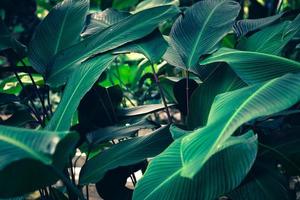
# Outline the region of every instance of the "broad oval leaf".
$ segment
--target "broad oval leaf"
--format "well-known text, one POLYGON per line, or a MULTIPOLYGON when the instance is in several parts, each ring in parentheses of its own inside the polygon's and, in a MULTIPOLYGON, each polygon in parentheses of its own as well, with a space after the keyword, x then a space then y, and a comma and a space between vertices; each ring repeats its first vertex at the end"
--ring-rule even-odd
MULTIPOLYGON (((131 117, 141 115, 143 115, 155 112, 160 111, 164 109, 166 109, 165 108, 164 104, 146 104, 148 105, 143 105, 130 108, 125 108, 117 110, 117 115, 121 117, 131 117)), ((168 104, 168 107, 174 106, 176 104, 168 104)))
MULTIPOLYGON (((300 86, 300 74, 289 74, 265 83, 258 84, 230 92, 225 93, 217 96, 212 106, 207 122, 207 126, 196 130, 186 136, 179 138, 173 143, 161 154, 152 161, 152 169, 150 166, 144 177, 145 182, 140 182, 136 190, 136 199, 153 198, 164 198, 164 196, 160 197, 161 194, 165 194, 175 198, 179 195, 178 190, 182 194, 190 194, 196 191, 191 189, 195 186, 192 183, 183 181, 191 179, 196 183, 198 175, 202 173, 211 158, 228 142, 231 135, 244 123, 258 117, 275 113, 290 107, 300 100, 300 94, 298 93, 300 86), (158 177, 156 172, 158 167, 161 172, 158 177)), ((227 191, 224 189, 217 194, 213 191, 208 190, 206 194, 201 193, 198 195, 206 195, 207 199, 212 199, 227 191)), ((239 182, 231 182, 236 179, 232 176, 227 179, 229 187, 227 192, 236 187, 239 182)), ((222 183, 220 187, 228 184, 222 183)), ((216 179, 221 177, 217 175, 216 179)))
POLYGON ((198 62, 200 56, 210 53, 215 50, 216 46, 219 42, 232 28, 233 23, 239 12, 240 6, 237 2, 229 0, 208 0, 206 1, 201 1, 195 4, 191 7, 186 10, 184 14, 177 19, 172 28, 170 34, 170 44, 179 54, 184 62, 186 67, 189 68, 195 66, 198 62))
POLYGON ((115 53, 113 54, 127 53, 131 52, 140 53, 144 55, 151 63, 155 63, 159 61, 165 52, 168 46, 166 42, 159 31, 160 30, 155 30, 150 34, 145 37, 135 41, 128 43, 113 51, 115 53))
POLYGON ((92 55, 102 53, 111 50, 124 44, 135 40, 145 36, 152 32, 157 27, 159 23, 167 19, 176 16, 179 12, 179 8, 172 6, 161 6, 154 8, 145 10, 134 15, 129 16, 117 23, 96 34, 90 36, 78 43, 68 48, 60 53, 56 56, 49 72, 46 77, 48 84, 54 86, 58 86, 64 83, 68 79, 68 74, 76 68, 78 64, 92 55))
POLYGON ((74 113, 79 105, 80 101, 98 79, 102 72, 108 67, 109 67, 115 58, 116 57, 108 53, 103 55, 97 56, 86 61, 80 66, 80 68, 75 70, 69 80, 64 91, 63 96, 53 116, 45 129, 55 131, 68 130, 71 124, 71 120, 74 113))
POLYGON ((108 27, 114 24, 119 22, 123 19, 131 15, 130 13, 122 11, 118 11, 111 8, 108 8, 103 11, 94 13, 93 13, 87 16, 86 25, 85 29, 81 35, 82 37, 86 37, 88 36, 104 30, 108 27))
POLYGON ((277 55, 281 55, 280 54, 282 50, 285 46, 296 34, 300 29, 300 15, 298 15, 295 19, 294 21, 290 22, 291 21, 286 21, 276 25, 268 27, 252 35, 248 38, 243 40, 238 44, 237 48, 241 50, 252 51, 277 55), (259 41, 261 42, 256 42, 259 41))
POLYGON ((161 128, 146 136, 137 137, 120 143, 103 152, 87 161, 87 162, 83 167, 80 173, 80 184, 82 185, 90 183, 94 183, 102 179, 107 171, 121 166, 126 166, 140 162, 150 157, 154 157, 165 149, 172 141, 171 135, 169 131, 169 125, 161 128))
POLYGON ((53 132, 3 126, 0 126, 0 188, 1 186, 0 195, 1 198, 6 197, 18 196, 55 183, 59 179, 51 169, 52 166, 60 170, 64 167, 66 159, 75 146, 77 142, 78 137, 66 132, 53 132))
POLYGON ((49 64, 57 53, 66 48, 76 43, 80 40, 80 34, 83 28, 89 6, 89 0, 65 0, 64 1, 56 5, 50 12, 46 17, 38 26, 29 45, 29 49, 28 56, 33 68, 37 71, 42 74, 46 74, 46 71, 48 71, 49 64))
POLYGON ((286 58, 269 54, 262 53, 249 51, 242 51, 226 48, 222 48, 216 52, 206 59, 200 62, 200 64, 204 65, 217 62, 224 62, 228 63, 241 79, 248 84, 253 84, 269 80, 283 75, 287 73, 294 73, 300 71, 300 63, 286 58))
POLYGON ((256 19, 245 19, 237 21, 233 26, 233 28, 238 37, 243 36, 252 31, 262 28, 271 24, 275 22, 279 19, 281 18, 284 13, 281 13, 276 15, 268 17, 256 19))
POLYGON ((143 178, 138 183, 134 192, 133 200, 143 199, 147 200, 154 199, 171 199, 175 200, 188 199, 194 199, 209 200, 214 199, 225 192, 229 191, 239 184, 246 175, 255 159, 257 150, 257 144, 256 137, 251 133, 245 134, 247 135, 229 139, 214 156, 213 155, 200 172, 195 175, 193 179, 180 176, 180 169, 182 166, 182 162, 180 158, 180 139, 177 140, 172 144, 173 148, 165 151, 154 159, 149 165, 143 178), (237 162, 241 163, 238 165, 235 163, 237 162))
POLYGON ((189 105, 190 111, 187 117, 187 123, 190 129, 198 128, 206 125, 210 109, 215 97, 219 94, 235 90, 245 86, 245 84, 233 71, 229 66, 225 66, 220 64, 216 70, 201 84, 198 87, 193 93, 190 99, 189 105))

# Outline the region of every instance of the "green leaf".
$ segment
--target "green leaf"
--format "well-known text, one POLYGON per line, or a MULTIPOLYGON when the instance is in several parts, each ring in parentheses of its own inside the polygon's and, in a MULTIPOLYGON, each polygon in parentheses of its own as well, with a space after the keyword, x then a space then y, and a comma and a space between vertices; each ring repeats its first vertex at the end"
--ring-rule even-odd
MULTIPOLYGON (((131 117, 141 115, 143 115, 159 111, 165 109, 165 108, 164 104, 148 104, 146 105, 138 106, 130 108, 126 108, 117 110, 117 115, 121 117, 131 117)), ((168 107, 174 106, 174 104, 168 104, 168 107)))
POLYGON ((64 83, 68 77, 68 73, 78 66, 76 65, 81 62, 85 59, 95 54, 102 53, 111 50, 124 44, 135 40, 145 36, 152 32, 158 25, 161 22, 167 19, 175 16, 179 13, 179 9, 173 6, 162 6, 160 7, 152 8, 127 17, 118 23, 114 24, 108 28, 101 32, 90 36, 83 40, 77 44, 70 47, 60 53, 56 56, 54 61, 49 72, 46 77, 48 84, 54 86, 58 86, 64 83))
POLYGON ((243 36, 244 36, 248 33, 255 30, 260 29, 273 23, 277 21, 284 13, 281 13, 276 15, 268 17, 256 19, 245 19, 237 21, 233 26, 234 30, 238 37, 243 36))
POLYGON ((191 131, 184 130, 180 128, 179 127, 174 125, 173 123, 170 127, 170 130, 173 140, 175 140, 183 136, 186 136, 188 134, 193 132, 191 131))
POLYGON ((174 151, 166 151, 151 161, 143 178, 138 183, 134 192, 133 199, 143 199, 147 200, 152 199, 172 199, 176 200, 185 199, 195 199, 208 200, 217 198, 221 194, 232 189, 240 183, 254 162, 257 150, 257 140, 251 131, 249 133, 239 137, 230 138, 220 149, 215 155, 213 155, 200 172, 192 179, 180 176, 180 171, 175 171, 182 166, 182 161, 180 158, 180 143, 181 139, 176 140, 172 145, 174 151), (166 177, 170 174, 174 175, 171 177, 166 177), (235 163, 237 162, 241 163, 238 165, 235 163), (172 156, 171 160, 169 156, 172 156))
POLYGON ((89 0, 65 0, 58 4, 53 8, 42 22, 38 26, 29 45, 29 50, 28 54, 30 62, 35 70, 42 74, 46 74, 49 69, 50 63, 56 54, 62 50, 76 43, 80 40, 80 34, 83 28, 89 6, 89 0))
POLYGON ((238 44, 237 48, 241 50, 250 51, 273 54, 276 55, 280 55, 280 54, 282 50, 291 39, 295 36, 297 32, 300 28, 300 15, 298 15, 294 21, 290 22, 291 21, 286 21, 282 23, 272 26, 266 28, 254 34, 248 38, 243 40, 238 44), (256 42, 259 41, 261 42, 256 42))
POLYGON ((155 156, 164 150, 172 141, 171 136, 169 132, 169 125, 161 128, 146 136, 137 137, 120 143, 103 152, 89 160, 87 162, 83 167, 80 173, 80 184, 82 185, 90 183, 94 183, 102 179, 105 174, 108 170, 114 169, 120 166, 126 166, 137 163, 146 159, 147 158, 155 156))
POLYGON ((156 7, 164 5, 172 5, 179 6, 179 0, 143 0, 145 1, 141 1, 136 7, 134 11, 134 13, 140 12, 140 11, 155 7, 156 7))
POLYGON ((90 14, 91 15, 88 15, 85 29, 81 36, 84 37, 100 32, 104 30, 108 27, 119 22, 125 18, 131 15, 130 13, 121 11, 118 11, 111 8, 108 8, 103 11, 90 14))
POLYGON ((289 185, 288 181, 280 171, 273 166, 262 162, 258 162, 253 168, 243 183, 231 193, 227 195, 230 199, 237 200, 259 200, 263 199, 282 200, 291 200, 295 198, 291 196, 291 191, 289 191, 289 185))
POLYGON ((189 128, 192 129, 198 128, 206 125, 210 109, 215 97, 219 94, 241 88, 245 85, 235 73, 227 66, 219 64, 219 67, 215 71, 215 72, 210 75, 208 79, 198 86, 198 87, 193 93, 190 99, 189 104, 190 111, 187 117, 187 123, 189 128))
POLYGON ((300 71, 300 63, 286 58, 268 54, 256 52, 246 51, 240 51, 232 49, 226 48, 222 48, 206 59, 200 62, 200 64, 204 65, 217 62, 224 62, 228 63, 231 67, 242 80, 248 84, 253 84, 269 80, 283 75, 287 73, 292 73, 300 71))
POLYGON ((0 188, 1 186, 0 197, 4 198, 22 195, 48 185, 54 184, 59 179, 51 169, 52 166, 60 170, 63 168, 66 160, 62 160, 58 158, 65 158, 69 156, 71 151, 73 150, 78 139, 77 135, 71 134, 64 132, 53 132, 3 126, 0 126, 0 188), (59 150, 64 148, 64 151, 59 150))
MULTIPOLYGON (((208 190, 203 193, 198 190, 193 190, 194 187, 199 187, 198 180, 200 174, 204 174, 205 167, 216 153, 219 152, 223 145, 230 141, 231 136, 242 124, 258 117, 267 115, 281 111, 292 106, 300 100, 300 94, 298 93, 300 86, 300 78, 299 74, 289 74, 282 77, 274 79, 266 83, 258 84, 222 94, 216 97, 210 111, 206 126, 196 130, 186 136, 179 138, 174 142, 161 154, 153 160, 147 170, 143 179, 137 186, 134 197, 137 199, 145 199, 164 198, 161 194, 166 194, 173 199, 180 198, 180 194, 191 195, 196 191, 200 192, 196 195, 206 195, 204 196, 197 196, 193 199, 213 199, 219 195, 228 192, 238 185, 246 173, 242 174, 238 180, 233 176, 227 176, 226 182, 219 182, 217 181, 222 175, 210 177, 210 180, 216 180, 210 188, 219 188, 218 192, 208 190), (195 185, 189 182, 183 180, 191 180, 195 185), (173 188, 182 188, 181 190, 173 188)), ((245 154, 252 151, 247 150, 242 154, 240 159, 235 159, 235 162, 244 163, 245 154)), ((230 170, 237 171, 237 169, 229 168, 230 170)), ((248 168, 252 165, 250 162, 248 168)))
POLYGON ((195 4, 191 7, 186 9, 184 15, 179 17, 174 24, 171 30, 170 35, 171 40, 170 44, 179 54, 184 62, 186 67, 189 68, 195 66, 198 62, 200 56, 210 53, 216 49, 216 46, 221 40, 232 28, 233 23, 239 12, 240 6, 237 2, 229 0, 216 0, 214 1, 201 1, 195 4))
POLYGON ((147 59, 153 63, 155 63, 159 61, 165 52, 167 48, 168 47, 166 42, 163 38, 159 30, 155 30, 155 31, 145 37, 135 41, 128 43, 113 51, 116 54, 132 52, 139 53, 143 54, 147 59))
POLYGON ((71 124, 71 119, 77 108, 80 102, 80 101, 98 79, 102 72, 108 67, 109 67, 115 58, 116 57, 109 54, 100 55, 83 62, 79 69, 75 70, 68 81, 68 82, 64 91, 63 96, 53 116, 50 121, 47 125, 46 130, 53 130, 57 131, 64 130, 68 130, 71 124))
POLYGON ((104 127, 105 128, 100 128, 87 134, 86 138, 89 143, 93 145, 97 145, 103 142, 108 141, 114 139, 118 138, 117 139, 121 138, 128 137, 134 134, 139 130, 142 129, 151 128, 155 128, 155 125, 148 120, 147 119, 143 119, 133 124, 120 125, 104 127))

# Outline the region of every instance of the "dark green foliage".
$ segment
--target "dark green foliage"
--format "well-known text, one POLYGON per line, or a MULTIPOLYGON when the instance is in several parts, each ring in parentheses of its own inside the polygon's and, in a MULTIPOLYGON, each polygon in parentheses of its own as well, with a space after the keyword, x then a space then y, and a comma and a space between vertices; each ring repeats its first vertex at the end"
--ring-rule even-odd
POLYGON ((73 200, 89 198, 89 184, 95 184, 98 194, 106 200, 160 200, 175 200, 190 199, 211 200, 226 196, 233 200, 294 200, 295 196, 290 179, 300 175, 300 110, 300 28, 299 1, 261 1, 207 0, 199 1, 177 0, 48 0, 29 1, 1 0, 0 8, 0 198, 26 199, 30 195, 39 193, 39 199, 73 200), (128 178, 132 179, 133 188, 127 188, 128 178), (136 171, 142 174, 141 179, 136 180, 136 171))

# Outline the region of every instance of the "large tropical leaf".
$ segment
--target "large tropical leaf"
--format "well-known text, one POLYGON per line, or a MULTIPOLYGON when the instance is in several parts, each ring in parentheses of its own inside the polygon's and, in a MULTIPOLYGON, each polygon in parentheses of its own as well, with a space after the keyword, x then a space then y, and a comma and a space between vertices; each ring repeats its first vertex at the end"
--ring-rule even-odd
POLYGON ((80 38, 80 34, 83 28, 89 6, 89 0, 64 0, 64 1, 56 5, 50 12, 46 17, 38 26, 29 45, 29 52, 28 56, 33 68, 40 73, 44 74, 48 71, 49 63, 54 57, 57 53, 66 48, 78 42, 80 38))
POLYGON ((155 128, 155 124, 152 122, 148 120, 143 118, 143 119, 135 123, 131 124, 122 125, 110 126, 102 128, 96 129, 97 130, 91 132, 86 135, 87 141, 92 145, 96 145, 106 141, 132 136, 133 134, 137 133, 138 130, 142 129, 151 128, 155 128))
POLYGON ((105 52, 127 43, 145 36, 152 32, 158 25, 161 22, 167 19, 176 16, 179 12, 179 8, 172 6, 162 6, 146 10, 145 10, 134 15, 129 16, 117 23, 96 34, 94 34, 87 38, 63 51, 56 56, 54 61, 52 64, 51 69, 47 75, 47 80, 50 85, 57 86, 63 84, 66 80, 70 71, 77 67, 78 63, 82 62, 85 59, 95 54, 105 52))
MULTIPOLYGON (((130 108, 125 108, 117 110, 117 115, 121 117, 131 117, 141 115, 143 115, 155 112, 160 111, 164 109, 166 109, 165 108, 164 104, 148 104, 146 105, 138 106, 130 108)), ((168 107, 174 106, 176 104, 168 104, 168 107)))
POLYGON ((228 66, 224 66, 224 64, 219 64, 219 66, 208 78, 208 79, 198 86, 198 87, 193 93, 190 99, 189 105, 190 111, 187 119, 187 123, 189 127, 189 129, 193 129, 201 127, 206 125, 207 120, 210 109, 215 97, 219 94, 241 88, 246 85, 228 66))
POLYGON ((262 53, 267 53, 277 55, 279 55, 285 46, 296 34, 300 29, 300 15, 298 15, 294 21, 286 21, 276 25, 268 27, 254 34, 248 38, 243 40, 239 43, 237 48, 241 50, 261 52, 262 53))
POLYGON ((115 50, 114 51, 115 54, 133 52, 140 53, 144 55, 151 63, 155 63, 159 61, 165 52, 168 46, 166 42, 159 31, 160 30, 155 30, 155 31, 145 37, 135 41, 126 44, 115 50))
POLYGON ((245 19, 237 21, 233 26, 234 30, 239 38, 239 36, 243 36, 252 31, 254 31, 258 29, 260 29, 273 23, 277 21, 283 14, 284 13, 281 13, 276 15, 264 18, 254 19, 245 19))
POLYGON ((1 186, 0 195, 1 198, 21 195, 35 190, 36 189, 50 185, 55 183, 58 179, 57 175, 51 170, 51 167, 55 167, 60 171, 64 166, 66 159, 74 148, 78 138, 72 134, 69 134, 65 132, 52 132, 19 128, 0 126, 0 188, 1 186))
POLYGON ((256 52, 246 51, 242 51, 226 48, 222 48, 206 59, 200 62, 200 64, 208 64, 218 62, 227 62, 242 80, 249 84, 253 84, 269 80, 283 75, 287 73, 292 73, 300 71, 300 63, 286 58, 268 54, 256 52))
POLYGON ((108 8, 103 11, 94 13, 93 13, 87 16, 86 25, 84 32, 80 35, 83 37, 87 37, 88 36, 96 33, 102 31, 108 27, 116 23, 117 23, 130 15, 130 13, 121 11, 118 11, 111 8, 108 8))
MULTIPOLYGON (((300 100, 300 94, 297 92, 300 87, 300 74, 289 74, 282 77, 263 83, 218 95, 213 104, 205 127, 196 130, 186 136, 179 138, 173 143, 161 154, 153 160, 144 177, 138 185, 136 189, 136 199, 152 199, 156 198, 161 199, 165 199, 172 197, 171 199, 180 199, 180 194, 189 195, 195 193, 194 187, 199 186, 197 181, 198 175, 204 173, 205 167, 213 157, 228 140, 233 133, 244 123, 255 118, 278 112, 292 106, 300 100), (195 182, 184 182, 190 178, 195 182), (161 195, 164 194, 169 196, 161 195)), ((235 176, 228 176, 225 183, 217 180, 222 176, 211 176, 210 179, 216 180, 211 188, 218 188, 218 192, 208 190, 198 193, 194 199, 212 199, 223 193, 228 192, 239 184, 242 178, 237 180, 235 176)), ((235 159, 235 162, 244 163, 244 153, 241 159, 235 159)), ((218 165, 224 165, 224 163, 218 165)), ((242 171, 247 172, 247 170, 242 171)))
POLYGON ((239 137, 233 137, 221 146, 218 152, 204 165, 202 170, 191 179, 181 176, 180 175, 180 171, 176 171, 182 164, 180 153, 180 143, 181 139, 176 140, 172 145, 173 149, 177 147, 177 151, 166 151, 153 160, 148 167, 144 176, 138 183, 134 193, 133 199, 143 199, 147 200, 152 199, 172 199, 176 200, 185 199, 197 199, 206 200, 215 199, 220 195, 226 191, 229 191, 239 184, 245 176, 254 162, 257 150, 257 146, 256 135, 255 137, 251 131, 249 133, 239 137), (169 177, 164 176, 169 174, 173 174, 173 176, 169 177), (240 161, 239 165, 235 164, 240 161))
POLYGON ((137 137, 120 143, 92 158, 84 165, 81 171, 80 176, 80 184, 85 185, 83 184, 94 183, 100 180, 105 174, 109 170, 116 168, 120 166, 126 166, 140 162, 147 158, 154 157, 165 149, 172 141, 171 135, 169 131, 169 125, 161 128, 146 136, 137 137))
POLYGON ((53 116, 45 129, 49 130, 53 130, 57 131, 62 130, 68 130, 71 124, 71 120, 74 113, 79 105, 80 101, 98 79, 101 74, 113 61, 115 57, 108 53, 103 55, 97 56, 88 60, 84 62, 80 68, 75 70, 70 78, 64 91, 62 99, 53 116))
POLYGON ((216 46, 219 42, 232 28, 233 23, 238 14, 240 9, 240 5, 234 1, 228 0, 208 0, 206 1, 201 1, 195 4, 186 10, 185 13, 176 20, 171 30, 170 35, 170 45, 178 52, 186 66, 188 68, 195 66, 202 55, 207 54, 215 50, 216 46))

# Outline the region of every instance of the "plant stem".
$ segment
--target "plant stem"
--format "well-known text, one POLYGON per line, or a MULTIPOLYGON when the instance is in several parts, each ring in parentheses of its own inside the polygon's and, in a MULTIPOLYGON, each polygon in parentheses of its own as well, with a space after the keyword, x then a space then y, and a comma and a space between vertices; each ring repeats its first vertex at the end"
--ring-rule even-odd
MULTIPOLYGON (((26 73, 29 75, 29 76, 34 88, 34 90, 41 102, 43 110, 43 113, 47 119, 49 119, 47 110, 46 109, 44 102, 40 93, 38 90, 38 88, 33 78, 31 73, 29 72, 26 73)), ((24 67, 26 66, 26 65, 19 55, 18 56, 17 52, 13 51, 16 56, 20 62, 21 62, 24 67)))
POLYGON ((118 121, 115 111, 112 101, 110 97, 110 95, 106 87, 105 89, 109 102, 112 112, 113 117, 116 123, 117 121, 118 123, 118 121))
POLYGON ((47 92, 48 90, 47 95, 47 100, 48 108, 50 112, 51 115, 53 115, 52 107, 50 99, 50 89, 51 88, 47 87, 47 92))
POLYGON ((32 83, 34 87, 34 89, 37 95, 41 102, 42 107, 45 117, 49 120, 48 112, 45 106, 45 102, 41 95, 35 82, 33 78, 31 73, 28 73, 29 76, 32 83))
POLYGON ((84 196, 83 196, 82 192, 80 192, 76 186, 71 182, 69 178, 66 177, 63 173, 53 166, 50 166, 50 167, 57 175, 62 181, 73 193, 77 195, 80 200, 85 200, 84 196))
POLYGON ((44 123, 39 114, 39 112, 34 103, 33 100, 28 92, 27 88, 26 88, 21 80, 21 79, 17 73, 15 71, 14 74, 16 77, 19 83, 24 91, 27 95, 32 106, 32 108, 34 112, 34 114, 37 119, 41 125, 43 127, 44 127, 44 123))
POLYGON ((163 90, 160 84, 160 82, 156 73, 155 70, 153 63, 151 63, 151 66, 153 73, 155 81, 159 89, 159 90, 163 103, 164 104, 168 119, 168 123, 170 124, 172 123, 172 119, 170 114, 169 109, 167 105, 167 104, 163 90))
POLYGON ((76 184, 75 179, 75 174, 73 168, 72 158, 70 156, 69 160, 71 175, 71 176, 74 186, 76 184))
POLYGON ((188 117, 189 113, 189 72, 190 71, 186 70, 186 110, 187 112, 186 114, 188 117))

